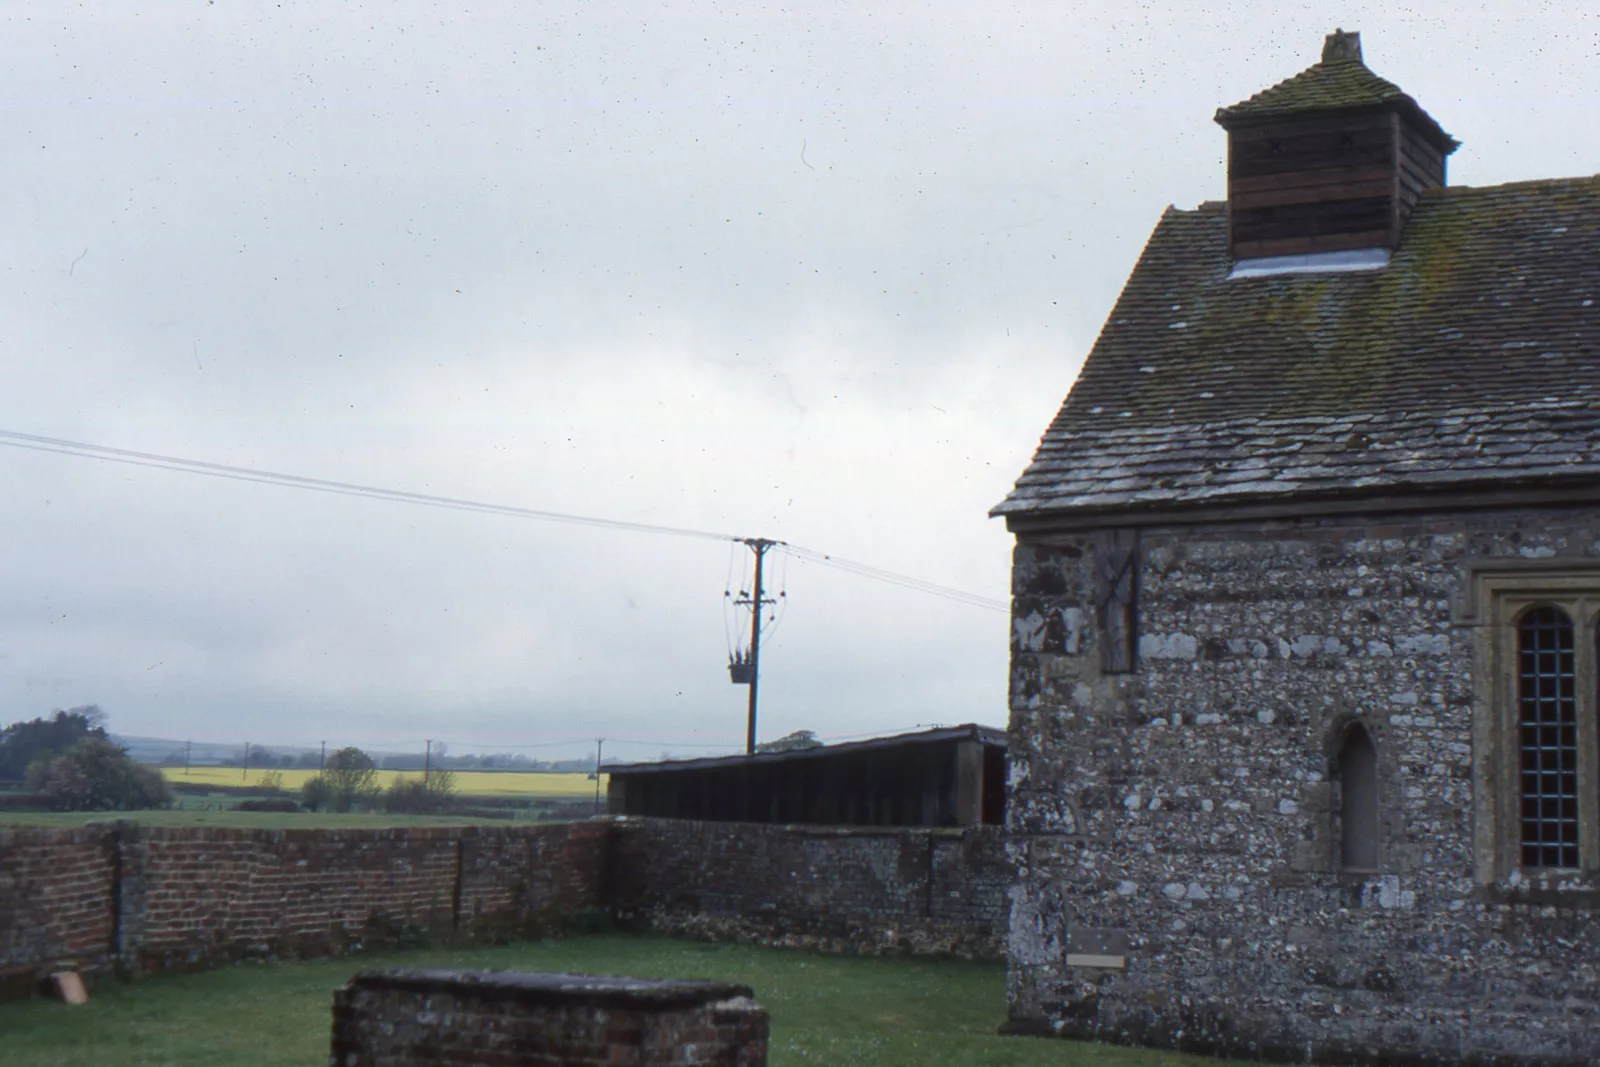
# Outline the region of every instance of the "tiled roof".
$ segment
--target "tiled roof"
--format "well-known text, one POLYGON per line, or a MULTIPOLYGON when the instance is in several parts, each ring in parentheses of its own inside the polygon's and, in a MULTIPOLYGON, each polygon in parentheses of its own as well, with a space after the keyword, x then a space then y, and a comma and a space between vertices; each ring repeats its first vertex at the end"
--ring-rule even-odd
POLYGON ((1445 187, 1422 195, 1389 267, 1371 272, 1287 275, 1230 280, 1224 203, 1165 212, 1036 456, 996 514, 1266 501, 1401 489, 1504 484, 1575 475, 1600 477, 1600 181, 1599 177, 1482 187, 1445 187))
POLYGON ((844 743, 821 745, 809 748, 759 752, 753 754, 697 758, 628 764, 609 764, 604 768, 608 774, 618 776, 699 770, 744 765, 761 765, 830 758, 879 750, 933 743, 945 743, 972 740, 988 746, 1004 747, 1006 743, 1005 731, 999 728, 971 723, 953 727, 946 727, 844 743))
POLYGON ((1219 121, 1238 119, 1260 119, 1304 112, 1372 106, 1412 99, 1398 87, 1375 74, 1358 59, 1341 59, 1320 62, 1302 72, 1231 107, 1219 109, 1216 116, 1219 121))
POLYGON ((1396 85, 1372 72, 1359 57, 1327 59, 1235 105, 1217 110, 1215 120, 1226 127, 1249 122, 1276 120, 1307 113, 1325 113, 1386 106, 1401 109, 1448 154, 1458 145, 1413 99, 1396 85))

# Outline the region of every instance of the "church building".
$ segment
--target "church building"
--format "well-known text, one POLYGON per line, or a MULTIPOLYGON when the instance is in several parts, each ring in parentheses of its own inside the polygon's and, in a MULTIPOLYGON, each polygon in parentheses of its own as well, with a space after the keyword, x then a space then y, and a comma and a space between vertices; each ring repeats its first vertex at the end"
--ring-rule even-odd
POLYGON ((1411 97, 1364 65, 1358 34, 1335 32, 1306 71, 1215 114, 1228 142, 1227 200, 1164 213, 1032 462, 996 510, 1014 536, 1008 823, 1015 863, 1007 984, 1012 1029, 1296 1062, 1574 1065, 1600 1062, 1600 177, 1451 187, 1446 164, 1458 143, 1411 97))

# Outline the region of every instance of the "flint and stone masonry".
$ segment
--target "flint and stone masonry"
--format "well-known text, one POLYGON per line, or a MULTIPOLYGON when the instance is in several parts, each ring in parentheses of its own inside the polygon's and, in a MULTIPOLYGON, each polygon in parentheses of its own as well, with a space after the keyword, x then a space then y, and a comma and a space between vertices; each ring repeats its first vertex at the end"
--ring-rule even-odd
POLYGON ((1474 764, 1475 664, 1485 625, 1469 615, 1462 575, 1497 560, 1509 571, 1600 568, 1600 508, 1158 528, 1142 531, 1137 672, 1104 673, 1093 616, 1095 541, 1086 535, 1019 544, 1015 551, 1011 827, 1019 880, 1013 891, 1009 984, 1013 1028, 1252 1057, 1329 1062, 1593 1063, 1600 1059, 1600 895, 1592 875, 1480 880, 1473 827, 1496 785, 1474 764), (1367 872, 1342 868, 1339 791, 1332 764, 1351 723, 1364 727, 1378 755, 1378 866, 1367 872))
POLYGON ((561 974, 393 970, 361 973, 335 992, 330 1067, 656 1067, 765 1067, 769 1028, 767 1013, 755 1003, 750 987, 711 981, 676 981, 561 974))
POLYGON ((1444 163, 1457 144, 1413 99, 1365 67, 1358 35, 1336 30, 1313 67, 1215 115, 1228 134, 1228 202, 1165 212, 1032 462, 997 513, 1015 535, 1008 845, 1018 870, 1010 920, 1008 987, 1012 1028, 1270 1059, 1334 1063, 1575 1065, 1600 1062, 1600 178, 1449 188, 1444 163))

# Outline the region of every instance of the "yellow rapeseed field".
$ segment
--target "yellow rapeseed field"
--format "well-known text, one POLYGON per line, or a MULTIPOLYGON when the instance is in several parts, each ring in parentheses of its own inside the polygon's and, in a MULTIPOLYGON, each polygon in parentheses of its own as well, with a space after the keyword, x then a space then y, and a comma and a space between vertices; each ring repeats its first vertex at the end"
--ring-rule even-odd
MULTIPOLYGON (((456 792, 461 795, 492 795, 561 797, 594 795, 596 784, 586 773, 568 773, 455 771, 454 776, 456 792)), ((174 784, 229 786, 261 785, 263 775, 278 774, 284 789, 294 792, 318 772, 308 769, 288 769, 276 770, 251 768, 247 773, 239 768, 210 767, 176 768, 168 767, 161 770, 167 779, 174 784)), ((377 783, 385 789, 396 780, 421 779, 422 771, 381 771, 377 771, 377 783)), ((604 794, 607 784, 604 774, 600 782, 600 791, 604 794)))

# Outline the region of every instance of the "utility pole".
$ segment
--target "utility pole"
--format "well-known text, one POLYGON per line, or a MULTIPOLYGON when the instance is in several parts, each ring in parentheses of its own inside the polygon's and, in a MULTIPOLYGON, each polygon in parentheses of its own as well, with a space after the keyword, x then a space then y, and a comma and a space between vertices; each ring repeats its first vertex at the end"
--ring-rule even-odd
POLYGON ((424 785, 428 782, 431 770, 431 739, 425 741, 426 748, 425 752, 424 785))
POLYGON ((601 809, 601 772, 604 738, 597 738, 597 752, 595 764, 595 805, 594 814, 599 816, 601 809))
POLYGON ((749 665, 749 683, 747 739, 747 754, 753 754, 756 746, 761 616, 764 607, 776 601, 763 598, 763 563, 765 554, 778 542, 761 538, 754 538, 744 541, 755 555, 753 594, 749 599, 739 599, 734 602, 739 605, 749 605, 752 613, 749 665))
POLYGON ((187 776, 190 770, 190 762, 191 742, 187 741, 185 743, 185 753, 184 774, 187 776))
POLYGON ((325 771, 326 757, 326 740, 320 742, 321 750, 321 754, 319 760, 319 774, 325 771))
POLYGON ((242 779, 247 781, 249 762, 250 743, 247 741, 244 746, 244 753, 242 775, 242 779))

